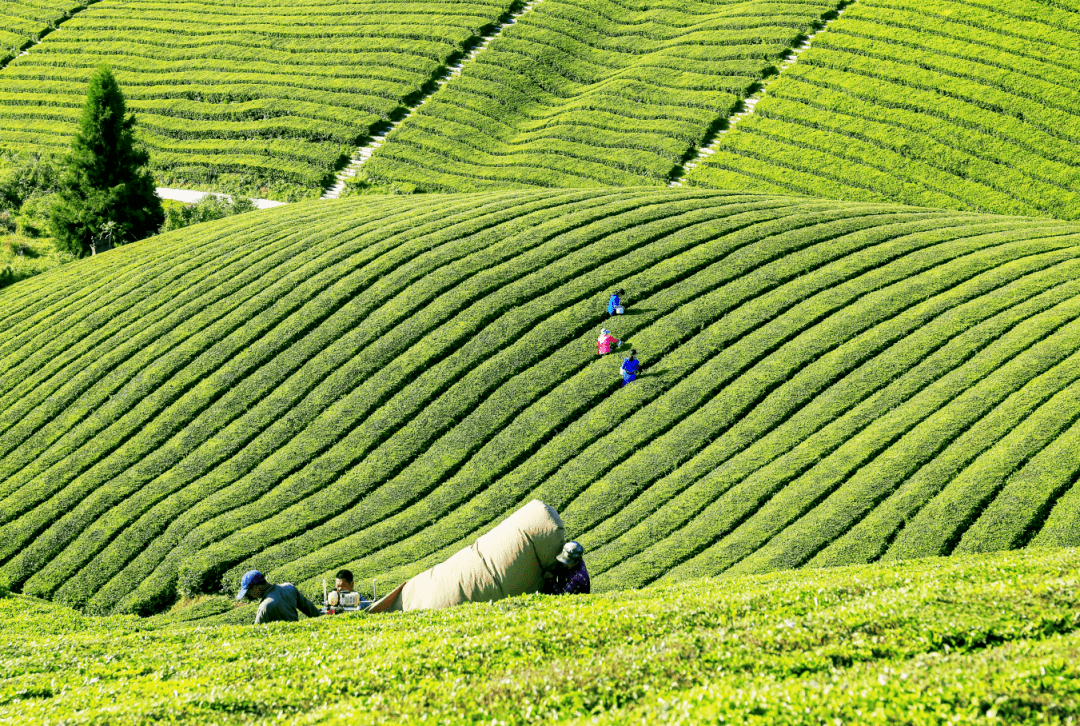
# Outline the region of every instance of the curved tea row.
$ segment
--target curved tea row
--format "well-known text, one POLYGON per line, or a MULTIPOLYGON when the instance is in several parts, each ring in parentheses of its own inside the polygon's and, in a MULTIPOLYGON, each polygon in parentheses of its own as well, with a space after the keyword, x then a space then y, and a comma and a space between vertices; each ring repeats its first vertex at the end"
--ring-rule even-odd
POLYGON ((836 0, 742 0, 732 3, 647 3, 618 0, 543 0, 503 33, 394 132, 364 166, 364 174, 373 181, 411 184, 421 191, 470 191, 531 186, 554 187, 665 185, 673 171, 775 66, 797 40, 837 6, 836 0))
POLYGON ((448 63, 513 6, 511 0, 473 0, 463 3, 430 0, 329 2, 325 0, 183 0, 103 0, 80 13, 0 74, 0 148, 35 151, 65 151, 85 98, 86 80, 100 62, 110 63, 138 119, 139 136, 150 148, 157 178, 163 184, 192 184, 287 199, 317 196, 341 160, 349 156, 353 147, 406 105, 440 74, 448 63))

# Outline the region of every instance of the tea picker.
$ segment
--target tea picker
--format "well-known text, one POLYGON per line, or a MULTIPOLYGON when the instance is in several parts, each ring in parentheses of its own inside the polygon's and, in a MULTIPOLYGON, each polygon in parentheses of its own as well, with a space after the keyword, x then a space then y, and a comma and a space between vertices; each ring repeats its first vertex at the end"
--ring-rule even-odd
POLYGON ((625 296, 625 290, 620 288, 610 296, 607 307, 607 314, 610 316, 624 313, 624 309, 622 302, 622 297, 625 296))
MULTIPOLYGON (((323 579, 323 604, 322 613, 331 615, 345 613, 366 612, 372 604, 359 593, 353 590, 353 576, 350 570, 342 570, 337 573, 335 580, 335 589, 327 591, 327 581, 323 579)), ((373 597, 374 595, 375 583, 373 579, 373 597)))

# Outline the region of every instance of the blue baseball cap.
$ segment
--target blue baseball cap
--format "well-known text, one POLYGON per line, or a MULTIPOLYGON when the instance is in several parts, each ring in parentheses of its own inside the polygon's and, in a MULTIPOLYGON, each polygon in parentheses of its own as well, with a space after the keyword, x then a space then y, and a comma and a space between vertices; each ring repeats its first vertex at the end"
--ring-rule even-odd
POLYGON ((241 579, 240 588, 239 592, 236 597, 236 601, 244 599, 247 593, 248 589, 258 584, 266 582, 265 578, 260 571, 256 570, 246 572, 241 579))

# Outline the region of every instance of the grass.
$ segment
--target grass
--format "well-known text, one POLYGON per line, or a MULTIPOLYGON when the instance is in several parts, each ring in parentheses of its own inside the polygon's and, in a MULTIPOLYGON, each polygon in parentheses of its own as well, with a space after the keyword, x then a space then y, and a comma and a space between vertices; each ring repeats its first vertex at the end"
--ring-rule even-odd
POLYGON ((596 586, 609 589, 716 574, 1016 547, 1050 538, 1055 545, 1074 545, 1074 466, 1061 454, 1072 439, 1080 228, 1069 223, 904 207, 703 191, 609 189, 357 199, 298 205, 182 229, 23 281, 0 294, 20 302, 0 326, 0 570, 17 590, 95 612, 161 613, 177 600, 229 590, 241 572, 256 566, 315 592, 322 577, 348 565, 363 583, 401 581, 460 548, 532 497, 552 503, 591 553, 596 586), (618 355, 598 359, 593 341, 601 324, 634 344, 647 368, 638 384, 619 389, 618 355), (607 321, 603 303, 613 287, 626 287, 631 315, 607 321))
POLYGON ((252 609, 210 599, 158 618, 92 617, 19 595, 0 599, 5 657, 0 670, 0 719, 73 722, 318 723, 345 718, 371 723, 569 723, 722 722, 815 724, 854 720, 864 723, 1070 723, 1080 715, 1078 652, 1080 557, 1075 549, 960 557, 690 582, 641 590, 568 598, 532 596, 439 612, 328 618, 251 628, 252 609))

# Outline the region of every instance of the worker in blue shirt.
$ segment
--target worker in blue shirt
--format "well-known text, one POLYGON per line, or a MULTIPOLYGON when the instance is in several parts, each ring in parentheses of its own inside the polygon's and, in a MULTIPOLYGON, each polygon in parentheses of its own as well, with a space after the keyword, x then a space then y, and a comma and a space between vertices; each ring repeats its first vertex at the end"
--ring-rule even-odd
POLYGON ((621 312, 621 297, 625 295, 625 292, 622 288, 611 294, 607 307, 607 313, 610 317, 621 312))
POLYGON ((636 357, 636 350, 631 350, 628 357, 624 360, 620 368, 620 372, 622 376, 622 385, 625 386, 629 383, 636 380, 637 374, 640 369, 641 365, 639 361, 636 357))

